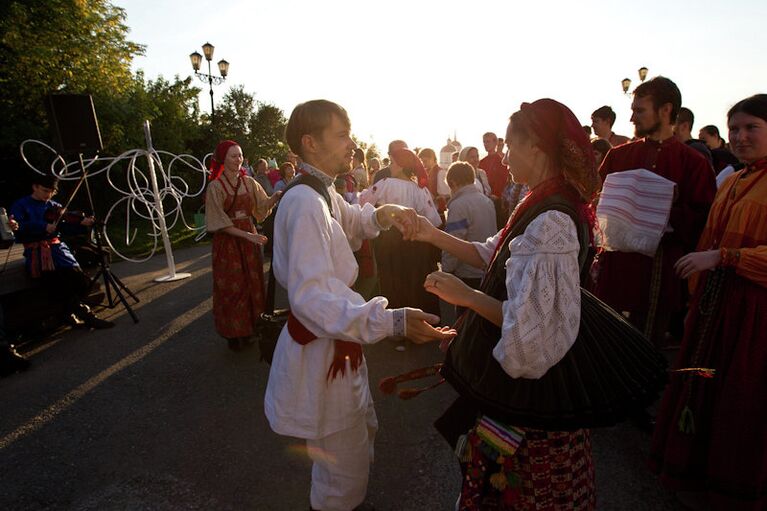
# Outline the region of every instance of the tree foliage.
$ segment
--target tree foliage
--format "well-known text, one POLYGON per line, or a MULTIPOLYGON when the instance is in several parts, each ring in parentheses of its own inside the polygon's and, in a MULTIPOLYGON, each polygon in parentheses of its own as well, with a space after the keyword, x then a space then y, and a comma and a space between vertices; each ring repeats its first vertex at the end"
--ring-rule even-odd
POLYGON ((356 135, 352 134, 352 138, 359 148, 363 150, 365 154, 366 162, 373 158, 379 158, 380 154, 376 144, 374 143, 369 143, 358 138, 356 135))
POLYGON ((199 88, 191 86, 191 77, 183 79, 176 77, 172 83, 161 76, 154 80, 145 81, 143 72, 139 72, 134 75, 130 88, 123 94, 110 97, 101 96, 94 98, 96 110, 99 115, 105 154, 118 154, 127 149, 147 146, 142 125, 146 119, 150 121, 154 147, 175 153, 187 153, 198 154, 200 139, 204 137, 204 127, 200 124, 198 100, 199 88))
POLYGON ((288 148, 284 142, 284 134, 287 123, 287 121, 282 110, 271 104, 259 102, 257 114, 252 118, 251 127, 251 137, 254 146, 253 148, 254 154, 275 157, 279 162, 287 160, 288 148))
POLYGON ((143 128, 144 119, 151 122, 154 147, 175 153, 189 153, 199 157, 213 150, 218 140, 231 137, 241 143, 246 156, 284 158, 287 152, 282 140, 286 120, 281 110, 270 104, 258 101, 241 86, 232 88, 217 106, 215 119, 200 114, 199 103, 200 89, 192 85, 192 77, 168 79, 161 77, 147 80, 141 71, 134 73, 130 69, 134 58, 144 53, 144 46, 129 40, 125 11, 106 0, 6 0, 0 3, 0 96, 0 111, 4 120, 0 125, 0 204, 6 204, 28 190, 29 173, 19 156, 20 142, 30 138, 51 142, 44 96, 53 93, 83 93, 92 95, 104 146, 103 154, 115 156, 127 150, 146 146, 143 128))
POLYGON ((130 65, 135 56, 143 54, 144 46, 128 41, 125 11, 104 0, 30 0, 8 2, 0 18, 0 89, 4 91, 0 98, 0 107, 7 117, 0 126, 0 144, 16 146, 23 138, 40 135, 47 125, 43 103, 44 96, 52 92, 89 93, 95 97, 116 95, 127 91, 132 84, 130 65))
POLYGON ((240 143, 245 157, 252 161, 258 158, 276 158, 279 162, 287 157, 287 148, 283 141, 284 137, 284 131, 287 121, 282 110, 271 104, 260 102, 256 100, 254 95, 245 91, 243 86, 237 86, 230 89, 224 96, 220 105, 216 110, 213 128, 219 139, 231 139, 240 143))

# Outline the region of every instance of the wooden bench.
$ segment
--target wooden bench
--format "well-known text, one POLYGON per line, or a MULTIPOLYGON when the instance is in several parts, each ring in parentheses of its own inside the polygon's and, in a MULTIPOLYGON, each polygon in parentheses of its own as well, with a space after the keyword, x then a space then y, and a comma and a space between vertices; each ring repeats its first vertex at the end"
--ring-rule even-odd
POLYGON ((65 306, 55 293, 45 287, 38 281, 27 275, 23 253, 24 247, 20 244, 15 244, 9 249, 0 250, 0 306, 3 310, 4 327, 11 336, 22 334, 36 334, 53 330, 60 325, 66 314, 65 306))

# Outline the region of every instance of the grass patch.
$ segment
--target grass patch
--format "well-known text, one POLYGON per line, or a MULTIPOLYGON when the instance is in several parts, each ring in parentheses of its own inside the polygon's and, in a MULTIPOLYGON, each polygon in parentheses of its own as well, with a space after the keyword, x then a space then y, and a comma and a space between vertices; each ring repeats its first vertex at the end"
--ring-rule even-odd
MULTIPOLYGON (((164 253, 164 247, 161 235, 153 236, 151 223, 143 219, 131 219, 130 224, 126 223, 125 219, 111 218, 106 231, 111 243, 117 251, 128 257, 138 259, 146 258, 151 252, 156 242, 155 255, 164 253)), ((200 231, 187 229, 180 220, 168 231, 172 249, 179 249, 203 243, 210 243, 210 236, 202 237, 199 242, 195 240, 200 231)), ((193 214, 188 214, 187 218, 192 218, 193 214)))

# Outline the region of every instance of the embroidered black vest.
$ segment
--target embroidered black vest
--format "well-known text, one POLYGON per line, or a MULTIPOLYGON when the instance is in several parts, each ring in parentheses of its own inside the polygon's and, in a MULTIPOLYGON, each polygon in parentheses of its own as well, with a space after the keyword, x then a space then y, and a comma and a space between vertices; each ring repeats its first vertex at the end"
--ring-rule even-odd
MULTIPOLYGON (((515 410, 527 408, 526 401, 540 396, 538 388, 551 387, 551 397, 555 398, 554 387, 562 385, 551 381, 562 378, 555 366, 539 379, 511 378, 493 356, 492 351, 501 338, 501 329, 470 309, 458 335, 450 345, 441 374, 460 394, 471 399, 480 411, 507 423, 524 426, 541 427, 548 425, 534 419, 530 422, 520 418, 515 410)), ((579 261, 582 276, 586 268, 589 241, 588 224, 580 219, 573 203, 561 194, 554 194, 544 199, 521 216, 509 230, 505 239, 500 240, 501 248, 488 271, 480 290, 502 301, 507 300, 505 263, 509 258, 509 241, 522 233, 535 218, 546 211, 554 210, 566 213, 576 225, 580 244, 579 261)), ((564 359, 570 355, 571 349, 564 359)))

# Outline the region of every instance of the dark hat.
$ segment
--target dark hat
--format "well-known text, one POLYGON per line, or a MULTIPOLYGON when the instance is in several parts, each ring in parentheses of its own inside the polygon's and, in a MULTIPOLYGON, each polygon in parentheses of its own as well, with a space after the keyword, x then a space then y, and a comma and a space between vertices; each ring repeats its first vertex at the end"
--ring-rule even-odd
POLYGON ((44 187, 53 189, 58 191, 58 178, 51 174, 41 174, 36 172, 33 177, 32 184, 36 184, 44 187))

